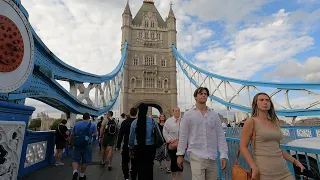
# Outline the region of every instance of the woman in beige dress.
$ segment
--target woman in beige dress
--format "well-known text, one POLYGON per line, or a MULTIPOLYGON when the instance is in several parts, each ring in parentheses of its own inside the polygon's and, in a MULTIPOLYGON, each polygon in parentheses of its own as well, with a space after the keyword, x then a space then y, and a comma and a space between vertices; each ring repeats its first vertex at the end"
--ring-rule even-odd
POLYGON ((291 156, 285 151, 280 148, 280 141, 283 137, 282 133, 280 129, 279 120, 275 113, 274 106, 269 96, 265 93, 258 93, 254 98, 252 104, 252 117, 247 120, 243 128, 242 133, 240 144, 240 149, 246 161, 250 166, 252 170, 252 180, 295 180, 291 173, 286 163, 286 160, 292 163, 298 167, 303 171, 304 167, 300 162, 291 156), (252 157, 248 149, 248 145, 253 134, 253 126, 255 125, 256 134, 255 141, 254 160, 252 157))

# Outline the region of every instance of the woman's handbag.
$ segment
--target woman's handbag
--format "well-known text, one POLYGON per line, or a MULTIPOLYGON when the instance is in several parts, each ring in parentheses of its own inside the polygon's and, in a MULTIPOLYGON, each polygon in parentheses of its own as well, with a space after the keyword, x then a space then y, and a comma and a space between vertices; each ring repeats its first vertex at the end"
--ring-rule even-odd
POLYGON ((155 124, 154 120, 152 118, 153 129, 152 127, 152 132, 154 140, 156 147, 156 148, 160 148, 165 142, 164 138, 163 138, 161 133, 159 129, 155 124))
MULTIPOLYGON (((252 172, 251 170, 247 170, 242 167, 239 165, 238 164, 238 160, 240 153, 240 147, 237 152, 237 154, 236 158, 232 167, 232 180, 250 180, 252 176, 252 172)), ((255 138, 256 134, 255 127, 255 120, 253 120, 253 134, 251 139, 252 149, 252 154, 254 154, 255 146, 255 138)))

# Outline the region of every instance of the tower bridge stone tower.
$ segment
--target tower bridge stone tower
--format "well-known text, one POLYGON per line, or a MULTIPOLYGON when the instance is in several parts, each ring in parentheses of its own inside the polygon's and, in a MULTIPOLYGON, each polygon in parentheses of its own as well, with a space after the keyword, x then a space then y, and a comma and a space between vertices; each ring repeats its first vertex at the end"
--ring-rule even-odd
POLYGON ((176 19, 171 6, 168 16, 165 21, 163 19, 155 6, 153 0, 144 0, 144 1, 140 9, 133 19, 128 2, 122 15, 123 19, 122 32, 122 49, 126 40, 128 43, 127 56, 124 73, 123 85, 121 91, 121 112, 129 113, 130 107, 138 107, 140 103, 145 103, 157 109, 168 116, 172 116, 172 109, 177 106, 177 89, 176 62, 171 47, 173 43, 177 47, 176 40, 176 19))

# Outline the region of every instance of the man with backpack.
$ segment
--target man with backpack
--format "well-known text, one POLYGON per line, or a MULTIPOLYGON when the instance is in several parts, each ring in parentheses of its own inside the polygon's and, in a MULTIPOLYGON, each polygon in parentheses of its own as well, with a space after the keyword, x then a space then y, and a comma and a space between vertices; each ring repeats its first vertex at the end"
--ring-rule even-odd
POLYGON ((92 160, 92 137, 95 136, 95 138, 98 134, 97 128, 96 124, 90 122, 90 116, 87 112, 83 116, 83 121, 80 121, 76 123, 72 130, 71 139, 71 143, 73 147, 72 159, 73 175, 73 180, 77 180, 78 178, 78 172, 79 164, 82 163, 81 168, 79 180, 86 180, 85 171, 88 165, 92 160))
POLYGON ((102 149, 102 161, 100 165, 102 167, 106 166, 105 165, 105 160, 107 154, 108 156, 108 170, 112 170, 112 165, 111 167, 112 161, 113 151, 113 147, 115 143, 118 129, 118 126, 115 119, 111 116, 113 116, 113 112, 111 111, 109 111, 106 116, 106 118, 102 123, 102 125, 100 129, 100 136, 99 138, 103 148, 102 149))

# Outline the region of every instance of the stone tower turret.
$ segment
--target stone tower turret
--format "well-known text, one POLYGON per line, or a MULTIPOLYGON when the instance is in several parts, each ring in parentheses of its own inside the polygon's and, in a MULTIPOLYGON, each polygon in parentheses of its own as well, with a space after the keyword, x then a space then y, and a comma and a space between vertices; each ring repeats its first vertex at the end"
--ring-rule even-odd
POLYGON ((131 11, 129 6, 129 2, 128 0, 124 11, 122 15, 122 43, 123 45, 125 41, 129 41, 128 42, 130 45, 131 36, 131 32, 132 16, 131 11))
POLYGON ((176 32, 177 34, 176 27, 176 20, 172 7, 173 5, 171 1, 170 5, 170 9, 169 14, 166 21, 168 29, 168 42, 169 44, 167 45, 171 46, 173 43, 176 47, 177 46, 176 43, 176 32))

